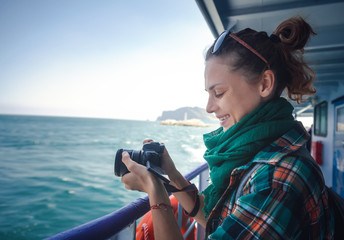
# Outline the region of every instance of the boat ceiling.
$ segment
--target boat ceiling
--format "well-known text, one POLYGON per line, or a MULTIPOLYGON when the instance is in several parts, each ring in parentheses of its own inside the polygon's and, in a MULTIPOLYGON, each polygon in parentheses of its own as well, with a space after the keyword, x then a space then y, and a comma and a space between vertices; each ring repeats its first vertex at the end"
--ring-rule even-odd
POLYGON ((248 27, 260 31, 265 31, 270 35, 281 22, 293 16, 299 15, 305 18, 312 26, 317 35, 311 39, 305 50, 305 59, 316 72, 315 86, 317 90, 316 96, 299 105, 293 104, 295 108, 294 112, 301 116, 312 116, 314 104, 323 101, 330 91, 340 91, 339 88, 343 89, 344 79, 344 1, 318 0, 223 0, 196 0, 197 3, 211 31, 215 38, 221 34, 225 29, 229 29, 234 32, 248 27))

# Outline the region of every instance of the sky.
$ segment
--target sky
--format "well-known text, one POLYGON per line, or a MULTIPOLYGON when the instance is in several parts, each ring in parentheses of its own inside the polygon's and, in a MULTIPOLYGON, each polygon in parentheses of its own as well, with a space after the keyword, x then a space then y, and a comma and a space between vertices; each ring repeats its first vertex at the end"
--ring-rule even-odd
POLYGON ((0 0, 0 114, 15 114, 106 118, 142 120, 155 120, 165 110, 172 110, 187 106, 192 107, 196 106, 206 108, 207 95, 204 89, 204 52, 214 39, 195 1, 191 0, 64 0, 0 0))

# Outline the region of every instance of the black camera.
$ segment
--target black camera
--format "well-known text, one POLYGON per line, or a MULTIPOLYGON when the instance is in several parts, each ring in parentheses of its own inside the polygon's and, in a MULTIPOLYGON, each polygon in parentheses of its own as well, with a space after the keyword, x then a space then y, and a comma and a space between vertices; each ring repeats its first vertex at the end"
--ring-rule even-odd
POLYGON ((160 168, 160 164, 161 160, 160 156, 164 151, 164 146, 157 142, 150 142, 145 144, 144 143, 142 150, 131 150, 119 149, 116 154, 114 166, 114 172, 116 176, 121 177, 127 173, 129 173, 129 171, 125 165, 122 161, 122 154, 124 150, 129 153, 131 159, 136 162, 147 167, 147 170, 169 184, 169 180, 162 175, 165 175, 164 171, 160 168))

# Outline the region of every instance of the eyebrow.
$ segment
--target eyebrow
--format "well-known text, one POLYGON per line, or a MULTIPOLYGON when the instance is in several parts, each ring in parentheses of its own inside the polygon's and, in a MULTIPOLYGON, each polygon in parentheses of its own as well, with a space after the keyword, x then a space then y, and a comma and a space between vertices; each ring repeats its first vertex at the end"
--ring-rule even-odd
POLYGON ((208 91, 207 89, 204 90, 208 92, 209 91, 213 90, 216 86, 220 85, 224 85, 224 83, 216 83, 210 87, 209 87, 208 91))

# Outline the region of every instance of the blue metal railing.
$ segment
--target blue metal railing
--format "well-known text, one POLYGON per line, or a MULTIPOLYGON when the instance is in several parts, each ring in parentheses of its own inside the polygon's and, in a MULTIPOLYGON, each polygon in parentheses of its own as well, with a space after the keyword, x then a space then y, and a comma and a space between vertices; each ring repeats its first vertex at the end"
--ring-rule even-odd
MULTIPOLYGON (((77 240, 81 239, 86 240, 103 239, 107 239, 111 238, 132 224, 150 210, 149 201, 148 196, 137 199, 126 206, 114 212, 74 228, 50 237, 46 240, 77 240)), ((206 184, 206 177, 202 177, 202 173, 208 173, 208 165, 205 163, 186 175, 185 176, 186 179, 191 180, 200 175, 199 184, 200 182, 199 189, 203 190, 206 184)))

